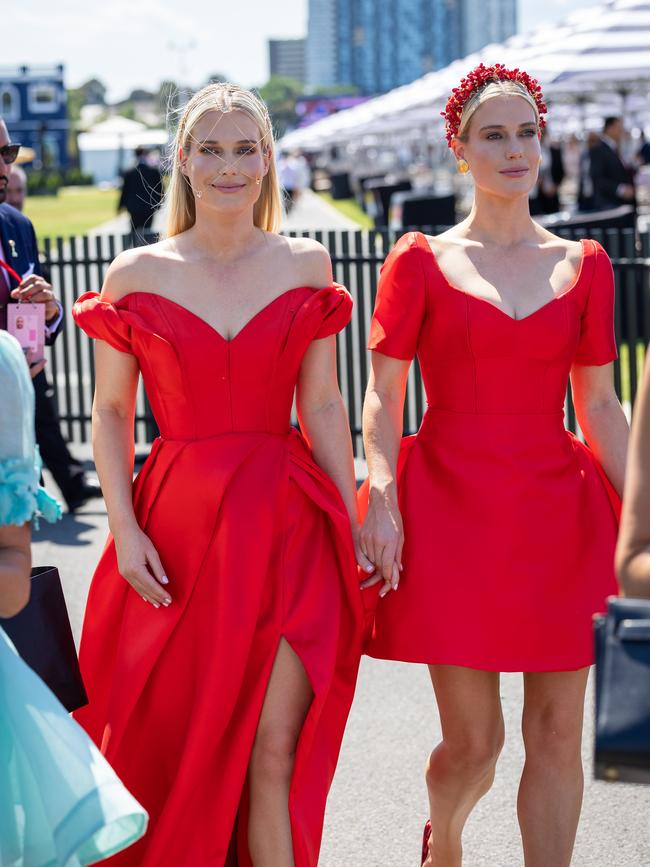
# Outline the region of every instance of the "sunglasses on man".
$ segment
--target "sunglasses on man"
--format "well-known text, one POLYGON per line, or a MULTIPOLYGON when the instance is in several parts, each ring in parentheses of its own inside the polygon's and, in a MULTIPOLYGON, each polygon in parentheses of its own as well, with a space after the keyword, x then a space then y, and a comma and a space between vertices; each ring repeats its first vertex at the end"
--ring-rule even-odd
POLYGON ((6 164, 13 164, 17 158, 21 145, 20 143, 13 143, 0 147, 0 156, 6 164))

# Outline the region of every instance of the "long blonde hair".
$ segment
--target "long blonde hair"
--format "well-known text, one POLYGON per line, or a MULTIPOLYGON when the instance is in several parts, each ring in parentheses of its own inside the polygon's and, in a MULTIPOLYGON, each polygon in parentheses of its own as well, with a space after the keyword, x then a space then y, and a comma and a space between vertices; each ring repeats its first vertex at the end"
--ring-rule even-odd
POLYGON ((196 93, 185 106, 173 141, 171 157, 171 174, 166 196, 167 221, 166 236, 170 237, 181 233, 192 227, 196 220, 195 200, 189 181, 182 172, 179 159, 180 147, 187 154, 192 141, 192 130, 203 115, 210 111, 228 112, 237 110, 246 113, 256 124, 260 133, 261 146, 270 156, 269 168, 261 183, 260 195, 254 207, 254 225, 269 232, 278 232, 282 209, 280 188, 273 150, 274 141, 272 125, 267 107, 259 97, 250 91, 229 83, 214 83, 206 86, 196 93))

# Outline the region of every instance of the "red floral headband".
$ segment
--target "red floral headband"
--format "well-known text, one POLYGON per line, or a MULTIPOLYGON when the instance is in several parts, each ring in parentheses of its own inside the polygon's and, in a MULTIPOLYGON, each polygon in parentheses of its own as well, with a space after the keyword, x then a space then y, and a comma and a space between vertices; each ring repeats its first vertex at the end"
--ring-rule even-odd
POLYGON ((445 118, 446 136, 449 147, 459 130, 462 113, 467 102, 472 95, 489 82, 504 81, 512 81, 521 84, 528 92, 534 101, 537 108, 541 128, 545 127, 545 119, 541 116, 547 112, 547 107, 544 101, 540 84, 526 72, 518 69, 509 70, 501 64, 497 64, 487 67, 482 63, 461 80, 458 87, 454 88, 441 115, 445 118))

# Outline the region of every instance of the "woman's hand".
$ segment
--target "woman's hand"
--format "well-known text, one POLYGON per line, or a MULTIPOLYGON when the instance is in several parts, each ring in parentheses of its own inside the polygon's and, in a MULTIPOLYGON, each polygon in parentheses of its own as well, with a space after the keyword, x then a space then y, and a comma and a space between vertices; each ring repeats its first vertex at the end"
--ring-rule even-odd
MULTIPOLYGON (((358 566, 367 574, 370 575, 375 572, 375 564, 369 560, 364 553, 362 549, 360 540, 361 526, 356 522, 351 525, 355 553, 358 566)), ((366 586, 365 581, 362 586, 366 586)), ((372 583, 377 583, 373 581, 372 583)))
POLYGON ((376 567, 375 575, 362 583, 363 588, 369 587, 383 580, 384 584, 378 596, 382 597, 392 590, 398 589, 402 564, 401 559, 404 540, 402 520, 396 498, 371 491, 368 512, 360 533, 360 543, 361 551, 376 567))
POLYGON ((122 576, 146 602, 150 602, 157 609, 162 605, 166 607, 172 602, 170 595, 161 585, 168 584, 159 556, 153 544, 149 538, 136 524, 134 527, 120 532, 119 537, 115 537, 115 542, 119 572, 122 576))

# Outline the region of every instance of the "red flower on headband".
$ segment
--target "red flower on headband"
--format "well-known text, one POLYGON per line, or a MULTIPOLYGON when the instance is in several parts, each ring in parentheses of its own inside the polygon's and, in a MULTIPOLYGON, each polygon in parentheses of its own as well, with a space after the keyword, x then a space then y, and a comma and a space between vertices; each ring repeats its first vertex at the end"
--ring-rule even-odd
POLYGON ((543 116, 547 111, 539 82, 524 71, 517 69, 509 70, 501 64, 497 64, 487 67, 482 63, 461 80, 458 87, 454 88, 441 115, 445 118, 446 136, 449 147, 453 139, 457 135, 464 106, 472 94, 488 82, 508 80, 518 82, 526 88, 535 101, 540 118, 540 128, 545 127, 545 120, 543 116))

